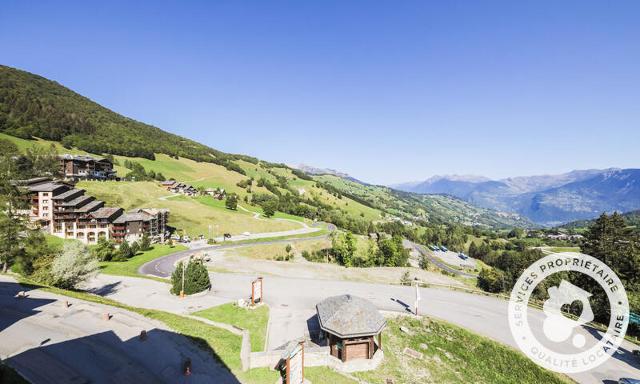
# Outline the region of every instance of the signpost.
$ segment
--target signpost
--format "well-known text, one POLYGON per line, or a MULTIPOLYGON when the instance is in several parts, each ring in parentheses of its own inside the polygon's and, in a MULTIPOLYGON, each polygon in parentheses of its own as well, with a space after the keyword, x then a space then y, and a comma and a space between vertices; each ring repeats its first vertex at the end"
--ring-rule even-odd
POLYGON ((252 281, 252 287, 251 304, 254 305, 259 302, 263 302, 263 278, 259 276, 256 280, 252 281))
POLYGON ((286 361, 286 384, 304 384, 304 341, 301 341, 289 352, 286 361))
POLYGON ((420 282, 416 281, 415 288, 416 288, 415 295, 415 315, 418 316, 418 310, 419 302, 421 299, 419 287, 419 283, 420 282))
POLYGON ((640 325, 640 315, 634 313, 630 313, 629 322, 632 324, 640 325))

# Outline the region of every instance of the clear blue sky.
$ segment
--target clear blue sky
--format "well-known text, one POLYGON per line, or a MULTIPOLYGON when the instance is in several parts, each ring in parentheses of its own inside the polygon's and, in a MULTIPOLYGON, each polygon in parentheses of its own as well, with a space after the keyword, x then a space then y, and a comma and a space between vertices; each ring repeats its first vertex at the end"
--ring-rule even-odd
POLYGON ((495 177, 563 172, 575 168, 640 167, 640 1, 378 1, 370 0, 300 1, 80 1, 40 1, 4 0, 0 9, 0 62, 51 78, 120 113, 229 152, 249 154, 272 161, 337 168, 369 182, 388 183, 420 179, 436 174, 476 174, 495 177))

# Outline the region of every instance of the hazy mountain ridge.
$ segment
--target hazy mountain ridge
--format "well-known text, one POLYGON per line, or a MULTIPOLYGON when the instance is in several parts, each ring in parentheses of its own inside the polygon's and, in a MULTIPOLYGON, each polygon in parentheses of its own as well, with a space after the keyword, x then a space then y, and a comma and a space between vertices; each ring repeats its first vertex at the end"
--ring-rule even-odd
POLYGON ((514 177, 500 180, 478 181, 467 181, 451 180, 443 177, 431 178, 413 187, 402 184, 393 186, 402 190, 419 193, 443 193, 450 194, 482 207, 518 213, 541 225, 556 225, 565 222, 592 218, 603 212, 626 212, 640 208, 640 169, 622 169, 610 168, 602 170, 578 170, 558 175, 548 175, 524 177, 514 177))

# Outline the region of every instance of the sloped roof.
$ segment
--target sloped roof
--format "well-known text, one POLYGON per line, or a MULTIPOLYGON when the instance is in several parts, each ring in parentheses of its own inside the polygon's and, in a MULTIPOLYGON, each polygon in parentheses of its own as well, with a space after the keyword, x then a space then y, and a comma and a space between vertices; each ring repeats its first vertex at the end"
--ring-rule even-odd
POLYGON ((59 156, 60 159, 68 160, 72 160, 86 162, 101 162, 106 161, 110 163, 111 163, 111 161, 105 158, 97 158, 85 155, 80 155, 64 154, 59 156))
POLYGON ((121 215, 122 213, 122 208, 112 207, 103 207, 91 213, 91 216, 97 219, 108 219, 116 215, 121 215))
POLYGON ((81 206, 95 199, 93 196, 86 195, 82 195, 82 196, 77 197, 69 201, 62 202, 62 206, 68 207, 72 207, 81 206))
POLYGON ((378 334, 386 325, 386 321, 373 304, 368 300, 352 295, 347 294, 343 295, 330 297, 316 305, 319 322, 322 329, 342 338, 368 336, 378 334))
POLYGON ((114 223, 121 223, 137 221, 150 221, 152 217, 152 216, 146 213, 142 212, 129 212, 119 216, 115 221, 114 219, 114 223))
POLYGON ((67 191, 63 193, 57 195, 52 198, 55 200, 63 200, 70 197, 73 197, 79 194, 82 194, 86 191, 82 189, 75 189, 75 188, 67 191))
POLYGON ((30 186, 29 185, 29 190, 32 192, 51 192, 61 188, 69 188, 67 185, 55 182, 46 182, 44 183, 38 184, 30 186))
POLYGON ((76 210, 79 212, 86 213, 94 211, 104 206, 104 202, 99 200, 94 200, 76 210))

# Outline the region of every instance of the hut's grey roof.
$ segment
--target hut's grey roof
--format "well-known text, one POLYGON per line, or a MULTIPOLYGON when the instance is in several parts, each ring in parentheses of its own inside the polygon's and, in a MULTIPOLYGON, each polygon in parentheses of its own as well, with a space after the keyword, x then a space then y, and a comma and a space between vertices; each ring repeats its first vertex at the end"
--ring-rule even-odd
POLYGON ((368 336, 377 334, 386 326, 386 321, 373 304, 368 300, 355 296, 347 294, 328 298, 316 305, 319 322, 322 329, 341 338, 368 336))

